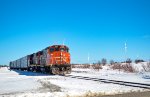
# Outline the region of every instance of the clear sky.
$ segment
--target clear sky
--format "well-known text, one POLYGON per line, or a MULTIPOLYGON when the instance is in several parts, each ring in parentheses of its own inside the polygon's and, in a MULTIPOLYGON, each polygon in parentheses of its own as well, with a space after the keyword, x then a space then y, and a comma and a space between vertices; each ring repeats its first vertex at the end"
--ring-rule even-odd
POLYGON ((88 62, 88 52, 90 57, 90 62, 101 60, 101 58, 113 59, 117 61, 123 61, 125 58, 124 47, 124 43, 127 42, 127 52, 126 56, 136 60, 137 56, 145 60, 150 59, 150 0, 0 0, 0 64, 7 64, 11 61, 43 49, 48 46, 55 44, 63 44, 63 41, 70 49, 72 63, 84 63, 88 62))

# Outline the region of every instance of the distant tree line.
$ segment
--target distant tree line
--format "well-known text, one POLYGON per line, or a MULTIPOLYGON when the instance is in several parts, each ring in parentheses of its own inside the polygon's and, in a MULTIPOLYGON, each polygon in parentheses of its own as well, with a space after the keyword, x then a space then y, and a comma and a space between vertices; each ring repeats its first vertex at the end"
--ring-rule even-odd
POLYGON ((8 67, 8 65, 0 65, 0 67, 8 67))
POLYGON ((92 63, 94 64, 103 65, 103 66, 107 64, 108 63, 111 65, 118 63, 125 63, 132 64, 130 63, 135 62, 137 64, 141 62, 146 62, 142 59, 137 59, 133 61, 131 58, 127 58, 127 60, 122 62, 117 62, 113 60, 111 60, 108 62, 106 58, 102 58, 102 59, 97 62, 98 63, 92 63))
POLYGON ((102 57, 101 61, 96 62, 98 63, 93 63, 95 66, 95 64, 100 65, 106 65, 107 63, 107 59, 103 58, 102 57))
POLYGON ((144 60, 140 59, 136 59, 135 62, 136 64, 142 62, 146 62, 144 60))
MULTIPOLYGON (((102 58, 102 59, 92 64, 95 65, 103 65, 103 66, 107 64, 113 65, 119 63, 126 63, 131 64, 133 62, 137 64, 141 62, 146 62, 142 59, 137 59, 133 60, 130 58, 128 58, 124 61, 120 62, 112 60, 108 61, 107 60, 106 58, 102 58)), ((91 65, 88 63, 84 63, 86 64, 81 64, 84 65, 91 65)), ((82 65, 80 64, 71 64, 74 65, 82 65)))

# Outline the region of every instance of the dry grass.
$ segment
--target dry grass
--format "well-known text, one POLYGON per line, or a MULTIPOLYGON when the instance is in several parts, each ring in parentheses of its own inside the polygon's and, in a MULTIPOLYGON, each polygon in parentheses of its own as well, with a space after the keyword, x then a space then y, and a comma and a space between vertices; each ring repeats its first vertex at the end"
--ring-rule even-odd
POLYGON ((132 65, 127 63, 127 64, 121 66, 122 68, 120 69, 122 69, 126 72, 131 72, 132 73, 136 71, 132 65))
POLYGON ((76 95, 72 96, 68 95, 65 97, 100 97, 106 94, 104 93, 94 93, 90 91, 86 92, 86 93, 82 95, 81 95, 76 96, 78 95, 74 96, 76 95))
POLYGON ((145 65, 143 64, 142 66, 144 71, 146 72, 150 72, 150 62, 149 62, 145 65))
POLYGON ((126 72, 130 72, 131 73, 136 72, 136 71, 132 65, 128 63, 124 64, 118 63, 115 64, 110 67, 114 70, 117 69, 117 70, 121 70, 126 72))
POLYGON ((121 63, 116 63, 112 65, 111 66, 111 67, 113 70, 120 69, 121 65, 121 63))
POLYGON ((86 69, 90 68, 90 65, 88 64, 76 64, 72 65, 72 68, 81 68, 86 69))
POLYGON ((148 62, 147 64, 147 68, 149 69, 150 72, 150 62, 148 62))
POLYGON ((98 64, 88 65, 90 64, 76 64, 72 65, 72 68, 76 68, 87 69, 92 69, 96 71, 100 71, 98 70, 102 69, 102 65, 98 64))
POLYGON ((98 71, 103 68, 102 67, 102 66, 98 64, 93 64, 95 65, 91 65, 92 69, 96 70, 94 71, 98 71))

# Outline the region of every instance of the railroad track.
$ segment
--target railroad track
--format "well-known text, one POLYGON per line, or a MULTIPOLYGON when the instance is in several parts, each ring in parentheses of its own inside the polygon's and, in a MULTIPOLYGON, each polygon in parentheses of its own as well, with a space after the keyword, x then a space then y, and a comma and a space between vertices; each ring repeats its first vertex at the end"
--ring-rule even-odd
POLYGON ((150 89, 150 84, 141 83, 131 82, 125 81, 111 80, 107 79, 95 78, 87 77, 79 76, 69 75, 65 75, 65 77, 75 78, 79 79, 88 80, 96 81, 105 83, 109 83, 121 85, 133 87, 136 87, 146 89, 150 89))

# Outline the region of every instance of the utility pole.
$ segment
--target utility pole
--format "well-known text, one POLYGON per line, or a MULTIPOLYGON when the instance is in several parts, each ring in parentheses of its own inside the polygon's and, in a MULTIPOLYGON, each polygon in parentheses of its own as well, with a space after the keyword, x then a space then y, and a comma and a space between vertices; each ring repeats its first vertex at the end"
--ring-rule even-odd
POLYGON ((90 57, 88 52, 88 54, 88 64, 91 64, 89 63, 90 57))
POLYGON ((125 41, 125 63, 126 65, 127 55, 127 43, 125 41))
MULTIPOLYGON (((127 43, 125 42, 124 46, 125 58, 125 65, 126 63, 127 57, 126 52, 127 54, 127 43)), ((119 73, 120 75, 121 64, 120 62, 119 67, 119 73)))

